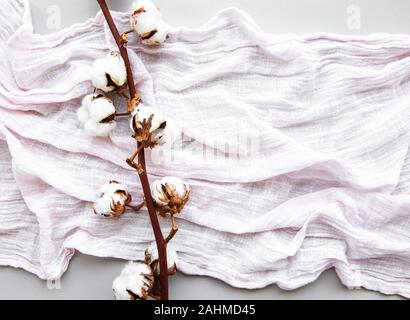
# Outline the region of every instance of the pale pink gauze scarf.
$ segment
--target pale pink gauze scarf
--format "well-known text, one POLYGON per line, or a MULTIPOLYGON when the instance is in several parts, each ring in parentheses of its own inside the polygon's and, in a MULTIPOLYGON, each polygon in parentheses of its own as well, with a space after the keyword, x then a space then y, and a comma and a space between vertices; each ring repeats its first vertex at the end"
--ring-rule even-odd
MULTIPOLYGON (((132 36, 128 46, 137 86, 147 104, 154 105, 166 114, 176 138, 172 143, 148 153, 150 181, 165 175, 181 176, 192 186, 191 200, 178 219, 180 230, 174 241, 182 272, 216 277, 236 287, 257 288, 274 283, 285 289, 293 289, 314 281, 324 270, 334 267, 342 282, 349 287, 359 287, 410 297, 410 157, 408 153, 410 125, 410 36, 377 34, 363 37, 320 34, 303 36, 265 34, 244 12, 226 8, 199 29, 175 28, 166 43, 158 47, 144 47, 132 36)), ((119 219, 102 219, 92 214, 91 205, 100 186, 112 178, 126 183, 136 199, 142 199, 138 177, 124 162, 135 146, 126 119, 120 120, 111 138, 89 138, 75 116, 82 97, 93 90, 86 70, 96 58, 103 57, 115 44, 101 14, 86 22, 47 36, 34 34, 27 0, 0 1, 0 264, 23 268, 45 279, 55 279, 63 274, 76 250, 95 256, 140 259, 153 237, 146 210, 137 216, 129 212, 119 219)), ((121 31, 129 28, 127 13, 113 13, 121 31)))

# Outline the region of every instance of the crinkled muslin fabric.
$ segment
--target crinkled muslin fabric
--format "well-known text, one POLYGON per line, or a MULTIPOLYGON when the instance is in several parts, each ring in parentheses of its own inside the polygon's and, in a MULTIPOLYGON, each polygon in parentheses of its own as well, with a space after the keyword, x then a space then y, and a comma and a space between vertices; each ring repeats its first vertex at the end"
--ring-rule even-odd
MULTIPOLYGON (((275 35, 264 33, 246 13, 232 8, 221 11, 199 29, 173 28, 168 41, 159 47, 145 47, 130 35, 129 51, 136 83, 145 103, 158 107, 169 119, 174 139, 165 146, 147 152, 150 181, 166 175, 180 176, 191 185, 191 200, 178 218, 180 229, 174 241, 183 273, 213 276, 237 287, 258 288, 274 283, 285 289, 293 289, 314 281, 324 270, 334 267, 344 285, 410 297, 410 157, 408 151, 410 136, 410 35, 375 34, 367 36, 315 35, 275 35)), ((87 71, 94 59, 104 56, 115 44, 102 15, 54 34, 43 36, 34 33, 27 0, 0 0, 0 264, 26 269, 44 279, 55 279, 63 274, 76 250, 94 256, 141 260, 145 249, 154 239, 146 210, 137 216, 129 212, 119 219, 103 219, 92 214, 91 204, 99 187, 112 178, 127 184, 135 199, 142 199, 138 177, 124 162, 135 148, 135 141, 131 138, 127 119, 121 119, 109 138, 93 138, 86 135, 75 115, 83 96, 93 91, 87 71)), ((128 14, 113 12, 120 30, 128 30, 128 14)), ((163 220, 164 229, 170 226, 163 220)))

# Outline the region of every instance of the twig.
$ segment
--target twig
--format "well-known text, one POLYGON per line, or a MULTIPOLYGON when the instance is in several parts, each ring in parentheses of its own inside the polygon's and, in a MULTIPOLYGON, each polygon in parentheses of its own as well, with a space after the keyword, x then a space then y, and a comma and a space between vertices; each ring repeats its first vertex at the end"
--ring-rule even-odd
MULTIPOLYGON (((144 195, 157 246, 160 268, 160 284, 161 300, 168 300, 168 275, 166 243, 163 236, 153 202, 151 196, 151 191, 146 171, 145 156, 144 148, 138 155, 139 164, 140 163, 143 170, 138 172, 144 195)), ((112 34, 115 40, 126 67, 127 73, 127 80, 130 97, 135 97, 137 93, 135 87, 132 70, 127 50, 124 45, 124 41, 117 28, 105 0, 97 0, 98 3, 106 20, 112 34)))

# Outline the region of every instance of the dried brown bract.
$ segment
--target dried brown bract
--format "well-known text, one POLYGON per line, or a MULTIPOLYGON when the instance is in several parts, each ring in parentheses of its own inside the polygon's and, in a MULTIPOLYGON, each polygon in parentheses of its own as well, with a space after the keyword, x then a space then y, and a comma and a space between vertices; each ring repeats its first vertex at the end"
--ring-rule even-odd
POLYGON ((189 186, 180 179, 175 177, 165 177, 160 180, 154 181, 151 194, 152 197, 160 215, 164 217, 168 214, 172 216, 181 212, 189 199, 190 193, 189 186))
POLYGON ((93 209, 94 213, 106 217, 118 217, 122 215, 125 211, 127 206, 132 200, 131 195, 126 191, 126 187, 116 181, 113 180, 103 185, 100 190, 100 196, 93 205, 93 209))

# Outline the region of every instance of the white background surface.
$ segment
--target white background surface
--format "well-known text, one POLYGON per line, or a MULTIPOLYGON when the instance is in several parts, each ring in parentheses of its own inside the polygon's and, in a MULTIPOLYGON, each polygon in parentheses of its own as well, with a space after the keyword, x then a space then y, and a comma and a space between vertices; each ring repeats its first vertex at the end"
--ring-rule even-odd
MULTIPOLYGON (((289 32, 301 34, 317 32, 329 32, 349 34, 366 34, 375 32, 396 33, 410 33, 410 0, 404 0, 232 0, 156 0, 166 20, 174 26, 180 25, 196 27, 204 23, 220 9, 233 6, 247 11, 261 28, 270 33, 285 33, 289 32), (356 18, 360 18, 359 26, 356 18)), ((61 280, 59 289, 50 290, 47 283, 24 271, 10 268, 0 267, 0 299, 112 299, 111 286, 113 278, 119 274, 124 262, 119 260, 90 257, 78 254, 72 261, 68 271, 61 280)), ((397 299, 397 296, 384 296, 378 293, 364 290, 348 290, 340 284, 333 270, 327 270, 315 283, 291 292, 284 291, 273 285, 266 288, 252 291, 232 288, 219 281, 205 277, 178 275, 171 278, 171 298, 176 299, 397 299)), ((30 0, 36 33, 51 33, 94 16, 99 9, 96 0, 30 0), (54 19, 56 13, 61 12, 61 19, 54 19)), ((129 7, 131 0, 107 0, 111 9, 124 11, 129 7)))

